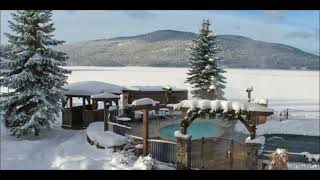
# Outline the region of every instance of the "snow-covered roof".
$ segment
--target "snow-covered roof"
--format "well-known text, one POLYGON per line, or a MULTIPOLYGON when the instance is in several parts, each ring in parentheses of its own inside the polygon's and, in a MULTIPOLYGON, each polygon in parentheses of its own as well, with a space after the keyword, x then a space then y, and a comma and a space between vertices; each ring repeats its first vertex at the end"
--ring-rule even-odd
POLYGON ((124 87, 117 85, 103 82, 97 81, 82 81, 80 82, 72 83, 65 86, 63 87, 68 90, 64 91, 64 95, 74 95, 85 96, 89 96, 97 94, 100 94, 105 92, 117 94, 121 94, 123 91, 124 87))
POLYGON ((91 98, 96 99, 106 99, 121 98, 117 95, 116 95, 106 92, 102 93, 93 95, 91 95, 91 98))
POLYGON ((141 98, 143 99, 134 100, 132 103, 132 105, 136 106, 143 105, 149 105, 156 106, 156 104, 160 103, 157 101, 155 101, 149 98, 141 98))
POLYGON ((131 86, 126 88, 126 90, 137 91, 164 91, 171 88, 172 91, 187 91, 187 89, 183 89, 169 86, 168 85, 166 86, 131 86))
POLYGON ((245 102, 232 101, 218 100, 206 100, 200 99, 202 100, 196 99, 192 99, 190 100, 184 100, 174 106, 174 109, 187 108, 191 109, 189 110, 194 110, 198 108, 202 110, 209 110, 213 111, 222 110, 226 112, 229 110, 233 110, 237 112, 241 111, 245 111, 266 112, 273 112, 273 110, 271 109, 258 104, 245 102))

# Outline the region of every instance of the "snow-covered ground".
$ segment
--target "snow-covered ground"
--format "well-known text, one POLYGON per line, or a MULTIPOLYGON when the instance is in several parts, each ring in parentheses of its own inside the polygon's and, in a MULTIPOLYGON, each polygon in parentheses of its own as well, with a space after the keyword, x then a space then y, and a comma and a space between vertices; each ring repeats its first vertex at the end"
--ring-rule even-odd
POLYGON ((127 137, 123 136, 117 134, 112 131, 104 131, 104 122, 94 122, 89 125, 86 130, 86 133, 89 139, 95 144, 97 144, 102 147, 109 148, 109 147, 125 145, 127 142, 127 137))
MULTIPOLYGON (((114 152, 110 150, 97 149, 86 142, 86 130, 69 130, 61 129, 61 118, 51 130, 41 133, 41 137, 26 137, 22 139, 17 139, 8 135, 5 128, 1 127, 1 169, 148 169, 153 161, 149 158, 139 159, 130 152, 114 152)), ((247 95, 245 91, 248 86, 252 85, 253 89, 252 96, 259 98, 268 98, 270 107, 278 111, 288 108, 306 110, 319 110, 319 71, 297 71, 275 70, 257 70, 235 69, 227 69, 226 77, 228 83, 225 91, 227 99, 234 100, 245 100, 247 95)), ((187 68, 168 68, 134 67, 68 67, 74 70, 68 80, 69 83, 82 81, 102 81, 126 86, 147 85, 152 86, 167 85, 178 88, 185 88, 190 89, 190 87, 184 83, 186 76, 187 68)), ((258 126, 257 134, 276 133, 283 133, 311 135, 319 135, 319 119, 309 120, 304 119, 302 120, 297 119, 280 122, 276 120, 270 121, 263 125, 258 126)), ((173 169, 167 165, 156 162, 155 168, 164 169, 173 169)), ((241 124, 236 126, 236 130, 243 131, 241 124)))
POLYGON ((61 129, 61 119, 52 129, 42 132, 40 136, 36 138, 31 136, 19 140, 14 137, 8 135, 4 127, 1 128, 1 169, 68 169, 77 170, 86 169, 129 170, 134 169, 139 170, 150 169, 153 163, 155 169, 175 169, 167 165, 156 161, 149 157, 141 158, 136 157, 133 152, 124 152, 126 151, 115 152, 111 149, 98 149, 94 146, 91 146, 86 140, 86 130, 69 130, 61 129))
MULTIPOLYGON (((256 133, 257 135, 270 134, 296 134, 303 135, 316 136, 320 136, 320 121, 318 120, 290 120, 290 119, 285 121, 273 120, 269 120, 264 124, 259 125, 258 124, 256 133)), ((248 134, 247 130, 246 129, 243 124, 238 122, 236 125, 235 130, 243 133, 248 134)))

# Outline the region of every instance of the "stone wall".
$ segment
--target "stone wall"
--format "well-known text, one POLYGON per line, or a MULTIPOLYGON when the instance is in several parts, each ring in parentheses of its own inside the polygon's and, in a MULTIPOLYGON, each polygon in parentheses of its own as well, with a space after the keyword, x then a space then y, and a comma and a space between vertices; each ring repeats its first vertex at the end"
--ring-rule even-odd
POLYGON ((179 170, 186 170, 190 169, 191 165, 191 136, 187 138, 177 137, 177 150, 176 154, 177 168, 179 170))
POLYGON ((255 143, 246 143, 245 150, 245 166, 247 170, 258 170, 260 169, 259 158, 259 150, 261 146, 261 144, 255 143))

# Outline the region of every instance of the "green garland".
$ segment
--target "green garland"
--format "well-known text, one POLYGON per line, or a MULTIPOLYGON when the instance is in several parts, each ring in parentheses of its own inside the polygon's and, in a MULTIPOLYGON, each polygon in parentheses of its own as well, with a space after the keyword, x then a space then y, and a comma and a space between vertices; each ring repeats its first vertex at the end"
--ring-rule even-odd
POLYGON ((223 110, 219 109, 215 111, 208 109, 200 109, 198 108, 194 110, 189 110, 183 118, 181 122, 182 125, 186 126, 186 127, 192 123, 192 121, 199 117, 204 118, 206 118, 206 115, 209 115, 210 118, 213 119, 218 117, 224 119, 222 120, 235 121, 241 116, 243 115, 247 116, 243 119, 250 124, 252 124, 252 122, 250 119, 249 115, 249 111, 245 111, 241 110, 237 112, 236 112, 233 110, 229 110, 225 112, 223 110))

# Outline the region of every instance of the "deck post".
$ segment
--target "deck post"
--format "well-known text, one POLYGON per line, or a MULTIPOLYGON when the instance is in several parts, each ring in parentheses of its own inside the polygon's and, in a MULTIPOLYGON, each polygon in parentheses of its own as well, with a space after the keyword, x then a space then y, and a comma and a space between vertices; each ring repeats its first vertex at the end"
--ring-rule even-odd
POLYGON ((108 131, 108 127, 109 117, 109 111, 105 109, 104 110, 104 131, 108 131))
POLYGON ((70 97, 69 100, 69 105, 70 109, 72 109, 73 103, 72 101, 73 97, 70 97))
MULTIPOLYGON (((180 130, 182 134, 186 134, 187 132, 187 127, 185 127, 181 122, 180 130)), ((181 108, 182 118, 182 119, 186 116, 187 110, 188 109, 183 108, 182 110, 181 108)))
POLYGON ((146 156, 147 156, 149 152, 148 151, 148 143, 149 133, 148 129, 149 131, 148 122, 148 111, 147 109, 143 109, 143 155, 146 156))
POLYGON ((89 98, 86 98, 89 105, 91 104, 90 100, 90 96, 89 98))

